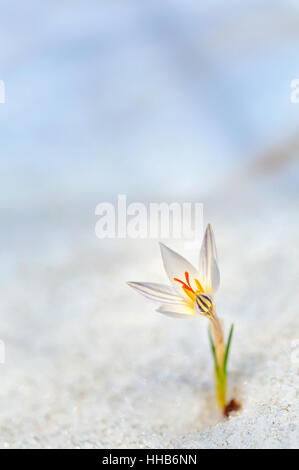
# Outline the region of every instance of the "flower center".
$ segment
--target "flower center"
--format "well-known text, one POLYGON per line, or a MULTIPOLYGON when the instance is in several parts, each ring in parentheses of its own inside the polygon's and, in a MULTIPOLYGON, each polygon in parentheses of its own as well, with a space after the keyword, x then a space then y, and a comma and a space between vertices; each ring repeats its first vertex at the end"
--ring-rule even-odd
POLYGON ((194 278, 194 281, 196 285, 197 289, 195 291, 190 284, 190 281, 189 274, 186 270, 185 275, 185 281, 183 281, 177 278, 174 278, 174 281, 178 282, 182 284, 182 288, 185 293, 190 299, 192 302, 193 306, 194 306, 196 295, 204 292, 204 290, 201 284, 198 279, 194 278))

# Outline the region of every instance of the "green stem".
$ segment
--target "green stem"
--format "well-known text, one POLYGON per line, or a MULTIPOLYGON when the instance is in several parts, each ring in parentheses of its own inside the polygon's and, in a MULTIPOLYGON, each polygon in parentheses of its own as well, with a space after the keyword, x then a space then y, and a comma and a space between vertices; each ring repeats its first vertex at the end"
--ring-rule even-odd
POLYGON ((216 389, 217 400, 220 408, 225 408, 226 404, 226 384, 227 386, 226 374, 222 373, 218 375, 215 371, 216 389))
POLYGON ((216 394, 219 407, 225 410, 226 404, 226 399, 227 377, 227 364, 228 358, 231 342, 233 331, 233 326, 232 324, 230 331, 226 347, 225 349, 224 360, 221 365, 217 359, 217 343, 214 342, 210 328, 208 330, 211 348, 214 360, 215 376, 216 394))

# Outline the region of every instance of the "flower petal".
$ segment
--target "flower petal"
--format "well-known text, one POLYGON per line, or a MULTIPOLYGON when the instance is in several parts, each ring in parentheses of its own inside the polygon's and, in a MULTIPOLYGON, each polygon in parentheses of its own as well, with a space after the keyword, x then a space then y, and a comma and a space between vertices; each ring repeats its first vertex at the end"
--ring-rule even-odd
POLYGON ((161 253, 165 270, 172 284, 180 296, 184 298, 189 298, 182 289, 182 285, 174 280, 174 277, 185 281, 185 272, 189 272, 190 284, 196 292, 197 287, 194 281, 195 278, 199 279, 199 273, 187 260, 177 253, 169 248, 165 244, 160 243, 161 253))
POLYGON ((185 304, 180 303, 182 304, 167 304, 160 306, 157 310, 157 312, 161 313, 168 316, 175 318, 189 319, 193 317, 194 317, 194 311, 189 307, 185 304))
POLYGON ((218 289, 220 282, 220 275, 217 260, 217 252, 214 237, 213 231, 210 223, 207 227, 204 237, 200 252, 199 263, 199 268, 201 279, 204 285, 206 292, 215 294, 218 289))
POLYGON ((149 299, 155 301, 169 304, 174 303, 178 304, 183 302, 182 297, 177 294, 174 288, 170 286, 164 285, 158 283, 136 282, 127 282, 127 284, 149 299))

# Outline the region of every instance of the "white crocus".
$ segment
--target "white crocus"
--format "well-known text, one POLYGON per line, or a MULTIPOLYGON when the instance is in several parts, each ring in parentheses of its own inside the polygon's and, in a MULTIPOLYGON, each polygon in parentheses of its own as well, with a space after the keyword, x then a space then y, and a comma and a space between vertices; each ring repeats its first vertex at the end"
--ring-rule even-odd
POLYGON ((215 296, 220 284, 220 277, 217 259, 217 252, 212 228, 210 223, 206 229, 199 256, 199 265, 198 270, 183 257, 163 244, 160 244, 164 267, 170 281, 171 285, 143 282, 128 282, 127 284, 149 299, 159 304, 158 312, 174 318, 188 319, 200 316, 204 316, 209 319, 212 332, 211 343, 215 364, 217 396, 219 404, 226 414, 226 366, 232 331, 231 329, 227 346, 225 346, 221 324, 215 310, 215 296))
POLYGON ((178 318, 191 318, 195 316, 202 315, 209 317, 215 312, 214 305, 214 298, 219 286, 220 278, 217 260, 217 255, 213 232, 211 226, 208 224, 205 234, 200 252, 198 269, 194 268, 185 258, 161 243, 161 253, 165 270, 171 283, 171 286, 156 283, 138 282, 128 282, 129 285, 149 299, 161 304, 157 311, 166 315, 178 318))

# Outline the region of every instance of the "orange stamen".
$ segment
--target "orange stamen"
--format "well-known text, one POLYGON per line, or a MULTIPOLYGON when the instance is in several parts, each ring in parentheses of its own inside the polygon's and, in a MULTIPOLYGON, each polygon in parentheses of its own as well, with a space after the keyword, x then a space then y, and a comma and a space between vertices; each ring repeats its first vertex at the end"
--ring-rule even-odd
POLYGON ((189 273, 187 272, 185 272, 185 275, 186 281, 189 287, 192 291, 193 293, 194 291, 191 286, 190 283, 189 277, 189 273))
POLYGON ((199 291, 199 292, 203 293, 204 291, 204 290, 200 282, 195 278, 196 279, 194 279, 197 286, 197 288, 199 291))
POLYGON ((185 275, 186 282, 181 280, 177 278, 172 278, 175 279, 173 280, 182 284, 182 288, 187 295, 193 300, 194 300, 196 293, 196 292, 203 293, 204 291, 203 287, 199 281, 197 280, 199 279, 194 278, 195 284, 196 282, 197 291, 195 292, 190 283, 189 271, 188 273, 186 270, 185 275))
POLYGON ((192 291, 188 288, 183 286, 182 288, 187 296, 190 298, 193 303, 194 303, 195 299, 195 295, 194 291, 192 291))
POLYGON ((187 285, 186 284, 186 283, 181 280, 177 278, 174 278, 174 281, 178 282, 182 284, 182 288, 185 289, 189 290, 189 291, 193 292, 192 289, 193 288, 191 288, 187 285))

